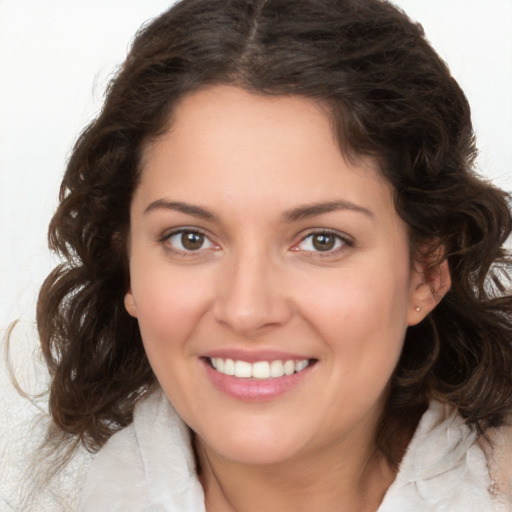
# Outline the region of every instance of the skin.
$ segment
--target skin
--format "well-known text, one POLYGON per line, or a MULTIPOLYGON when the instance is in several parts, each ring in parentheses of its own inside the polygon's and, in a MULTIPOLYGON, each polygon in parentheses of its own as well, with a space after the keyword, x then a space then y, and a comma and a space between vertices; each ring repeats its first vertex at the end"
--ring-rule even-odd
POLYGON ((293 510, 376 510, 396 473, 375 450, 374 436, 383 408, 389 380, 400 354, 407 326, 418 323, 435 306, 432 289, 440 296, 449 286, 449 274, 444 264, 428 283, 419 262, 411 262, 406 227, 394 209, 392 187, 381 177, 372 161, 363 159, 352 165, 341 154, 325 110, 312 100, 298 97, 272 97, 255 95, 235 87, 217 86, 187 95, 175 108, 170 130, 147 148, 141 178, 132 202, 129 250, 131 285, 124 302, 129 313, 138 319, 146 351, 160 385, 181 416, 196 434, 196 446, 208 511, 293 510), (246 401, 226 394, 213 385, 206 371, 204 356, 208 351, 237 349, 253 355, 263 350, 277 350, 314 360, 305 377, 285 393, 268 400, 246 401), (200 232, 205 235, 197 250, 185 250, 179 230, 200 232), (312 232, 334 235, 333 249, 319 250, 313 243, 312 232), (325 207, 307 210, 313 203, 325 207))

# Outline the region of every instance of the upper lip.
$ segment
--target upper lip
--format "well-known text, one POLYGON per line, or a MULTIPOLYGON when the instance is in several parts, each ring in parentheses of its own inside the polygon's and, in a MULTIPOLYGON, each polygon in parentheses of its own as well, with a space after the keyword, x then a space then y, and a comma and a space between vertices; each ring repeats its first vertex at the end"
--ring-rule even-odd
POLYGON ((292 360, 302 360, 311 359, 311 357, 300 354, 288 352, 272 350, 254 350, 232 349, 219 349, 209 351, 206 353, 202 354, 202 357, 209 358, 219 358, 245 361, 252 363, 260 361, 270 361, 279 360, 283 361, 292 360))

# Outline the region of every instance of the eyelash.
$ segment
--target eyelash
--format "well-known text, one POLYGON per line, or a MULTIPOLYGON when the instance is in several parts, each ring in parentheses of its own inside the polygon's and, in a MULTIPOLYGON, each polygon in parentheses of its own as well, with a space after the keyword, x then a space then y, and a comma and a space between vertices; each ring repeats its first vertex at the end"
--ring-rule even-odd
POLYGON ((313 239, 316 236, 324 236, 333 237, 335 245, 334 247, 324 251, 312 249, 302 249, 302 252, 321 257, 328 257, 338 253, 350 247, 354 247, 354 241, 346 235, 342 234, 337 231, 326 229, 321 229, 310 232, 301 238, 299 242, 294 245, 291 249, 293 251, 301 251, 299 246, 304 243, 309 239, 312 239, 311 244, 314 244, 313 239))
POLYGON ((199 229, 195 228, 179 228, 163 235, 159 241, 166 245, 167 250, 187 256, 196 256, 202 251, 206 249, 216 248, 218 246, 212 242, 206 233, 199 229), (202 245, 196 249, 188 249, 184 247, 182 242, 183 236, 188 234, 203 237, 202 245), (179 244, 180 243, 182 247, 177 247, 172 242, 173 237, 177 237, 178 235, 180 238, 179 244), (211 247, 204 247, 204 243, 208 243, 211 247))
MULTIPOLYGON (((327 229, 319 229, 308 233, 292 246, 290 250, 294 252, 302 252, 308 256, 329 257, 349 247, 354 247, 354 241, 346 235, 340 233, 336 231, 327 229), (315 244, 312 238, 316 236, 334 237, 334 246, 324 251, 317 248, 307 249, 301 249, 300 245, 305 243, 309 239, 311 244, 315 244)), ((196 228, 179 228, 163 235, 159 241, 167 245, 167 249, 173 252, 186 256, 196 256, 206 249, 216 249, 218 247, 208 236, 204 231, 196 228), (194 235, 202 237, 201 245, 196 250, 183 247, 183 235, 194 235), (172 242, 173 237, 180 236, 179 242, 182 247, 177 247, 172 242), (204 243, 208 243, 209 247, 204 247, 204 243)))

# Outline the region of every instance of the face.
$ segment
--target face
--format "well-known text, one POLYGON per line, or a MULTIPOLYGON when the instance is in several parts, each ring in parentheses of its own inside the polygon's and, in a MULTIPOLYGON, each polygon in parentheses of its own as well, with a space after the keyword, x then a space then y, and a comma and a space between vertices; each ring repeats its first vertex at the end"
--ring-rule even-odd
POLYGON ((138 319, 145 348, 156 377, 170 400, 207 449, 223 458, 249 464, 274 463, 316 453, 372 435, 382 410, 388 383, 400 354, 407 326, 422 320, 416 310, 421 274, 411 270, 406 228, 393 207, 393 190, 368 159, 349 165, 338 148, 327 113, 311 100, 298 97, 256 96, 235 87, 218 86, 188 95, 177 105, 170 130, 147 149, 141 180, 132 202, 129 252, 131 287, 124 300, 128 311, 138 319))

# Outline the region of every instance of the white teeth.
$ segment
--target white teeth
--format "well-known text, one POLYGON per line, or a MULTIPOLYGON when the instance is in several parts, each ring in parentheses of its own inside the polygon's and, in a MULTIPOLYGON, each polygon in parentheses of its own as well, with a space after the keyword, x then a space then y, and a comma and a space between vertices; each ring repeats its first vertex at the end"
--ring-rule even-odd
POLYGON ((270 373, 271 377, 280 377, 284 375, 283 365, 282 361, 278 360, 275 360, 270 363, 270 373))
POLYGON ((287 360, 284 364, 284 374, 286 375, 290 375, 294 373, 295 369, 295 362, 292 360, 287 360))
POLYGON ((239 378, 248 378, 252 376, 252 367, 251 363, 246 362, 237 360, 235 363, 234 368, 234 375, 239 378))
POLYGON ((219 358, 209 358, 214 369, 221 373, 239 378, 251 378, 262 380, 272 378, 277 378, 304 370, 309 364, 309 359, 297 360, 289 360, 283 361, 279 360, 267 361, 260 361, 253 363, 240 360, 225 359, 219 358))
MULTIPOLYGON (((235 364, 233 360, 231 359, 226 359, 225 361, 224 359, 224 364, 223 373, 231 376, 235 374, 235 364)), ((222 358, 217 358, 220 359, 222 358)))
POLYGON ((270 366, 269 362, 265 361, 259 361, 261 362, 257 362, 252 365, 252 377, 256 378, 257 379, 268 379, 270 376, 270 366))
POLYGON ((309 362, 306 360, 301 360, 303 361, 298 361, 295 366, 295 371, 299 372, 306 368, 308 366, 309 362))

